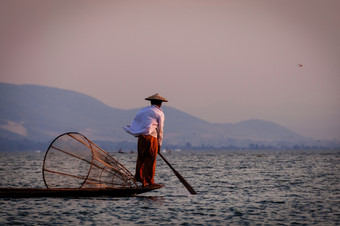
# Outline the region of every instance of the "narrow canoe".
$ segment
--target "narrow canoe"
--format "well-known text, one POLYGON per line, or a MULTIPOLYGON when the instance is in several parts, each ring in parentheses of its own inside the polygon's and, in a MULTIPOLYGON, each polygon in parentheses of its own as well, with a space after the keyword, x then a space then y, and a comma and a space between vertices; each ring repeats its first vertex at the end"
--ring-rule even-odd
POLYGON ((79 189, 71 188, 57 188, 52 189, 42 188, 0 188, 0 198, 20 198, 41 197, 99 197, 103 196, 110 197, 124 197, 133 196, 150 191, 161 188, 165 185, 158 185, 156 186, 149 187, 127 188, 83 188, 79 189))

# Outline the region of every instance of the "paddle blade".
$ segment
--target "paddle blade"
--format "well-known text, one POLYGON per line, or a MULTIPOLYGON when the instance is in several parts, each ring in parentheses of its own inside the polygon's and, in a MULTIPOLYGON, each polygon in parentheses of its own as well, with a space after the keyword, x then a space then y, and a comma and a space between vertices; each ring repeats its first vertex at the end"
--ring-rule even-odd
POLYGON ((175 170, 174 172, 177 177, 181 182, 187 189, 190 193, 190 194, 194 195, 198 194, 197 193, 187 181, 175 170))
POLYGON ((158 153, 165 162, 172 170, 177 177, 190 193, 190 194, 194 195, 198 194, 197 193, 187 181, 179 174, 165 158, 160 152, 158 153))

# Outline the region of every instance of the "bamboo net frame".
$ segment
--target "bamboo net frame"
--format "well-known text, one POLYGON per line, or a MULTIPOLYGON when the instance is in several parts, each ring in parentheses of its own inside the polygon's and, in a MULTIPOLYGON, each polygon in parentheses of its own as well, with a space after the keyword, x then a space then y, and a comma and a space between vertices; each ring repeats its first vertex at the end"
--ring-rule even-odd
POLYGON ((44 158, 43 167, 43 179, 47 188, 137 188, 137 184, 132 174, 123 165, 94 143, 81 134, 76 132, 70 132, 61 135, 54 139, 47 150, 44 158))

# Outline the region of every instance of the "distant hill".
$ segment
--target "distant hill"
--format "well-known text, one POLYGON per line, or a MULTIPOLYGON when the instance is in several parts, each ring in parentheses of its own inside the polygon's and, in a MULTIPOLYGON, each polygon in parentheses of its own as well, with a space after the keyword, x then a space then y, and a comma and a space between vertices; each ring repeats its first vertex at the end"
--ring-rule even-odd
MULTIPOLYGON (((75 131, 82 133, 90 139, 105 142, 118 143, 135 143, 136 139, 124 131, 122 127, 130 123, 138 109, 124 110, 111 107, 87 95, 68 90, 35 85, 17 85, 0 83, 0 142, 15 141, 20 141, 44 143, 49 143, 57 136, 64 132, 75 131)), ((267 121, 253 119, 234 124, 225 124, 211 123, 193 116, 182 111, 163 105, 163 110, 166 116, 164 145, 185 147, 190 148, 199 146, 208 147, 248 146, 252 144, 268 145, 299 144, 307 141, 305 137, 275 123, 267 121)))

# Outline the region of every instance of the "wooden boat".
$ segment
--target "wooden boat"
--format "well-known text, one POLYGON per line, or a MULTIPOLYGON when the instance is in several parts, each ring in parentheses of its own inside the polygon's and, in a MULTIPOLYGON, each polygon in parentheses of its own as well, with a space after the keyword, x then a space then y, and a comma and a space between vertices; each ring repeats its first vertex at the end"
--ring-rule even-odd
POLYGON ((45 188, 0 188, 0 198, 24 198, 45 197, 68 197, 72 198, 73 197, 77 198, 82 197, 126 197, 133 196, 164 187, 161 185, 155 185, 157 186, 148 187, 126 188, 79 188, 81 189, 75 188, 55 188, 51 189, 45 188))
POLYGON ((0 198, 44 197, 93 197, 104 196, 113 197, 132 196, 164 187, 161 185, 156 185, 148 187, 144 187, 138 186, 137 182, 134 177, 127 168, 101 148, 81 134, 74 132, 70 132, 58 136, 50 145, 46 152, 43 163, 43 178, 46 188, 0 188, 0 198))

